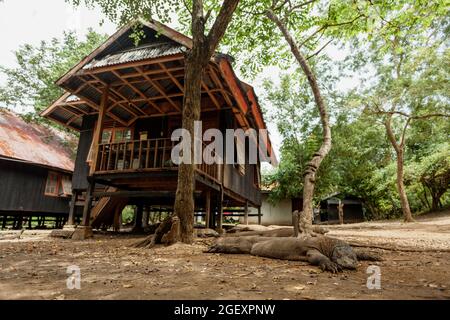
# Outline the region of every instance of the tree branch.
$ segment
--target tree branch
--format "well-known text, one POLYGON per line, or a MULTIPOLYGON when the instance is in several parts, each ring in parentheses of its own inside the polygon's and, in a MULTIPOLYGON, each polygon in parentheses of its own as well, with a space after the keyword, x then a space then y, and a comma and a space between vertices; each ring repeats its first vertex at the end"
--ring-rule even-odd
POLYGON ((321 47, 318 51, 311 55, 306 58, 308 60, 313 57, 317 55, 330 44, 333 40, 334 39, 330 39, 326 44, 321 47))
POLYGON ((226 29, 230 22, 233 14, 237 7, 239 0, 224 0, 222 6, 216 19, 207 37, 207 55, 212 56, 224 34, 225 34, 226 29))
POLYGON ((389 113, 384 123, 384 125, 385 125, 388 138, 389 139, 397 154, 397 155, 401 153, 401 149, 393 132, 391 124, 392 122, 392 116, 394 116, 390 113, 389 113))
POLYGON ((299 48, 303 47, 306 43, 318 33, 324 31, 329 28, 331 27, 335 27, 345 25, 354 23, 356 21, 362 17, 366 16, 364 14, 360 14, 353 19, 349 21, 339 23, 331 24, 325 24, 321 27, 315 31, 313 33, 300 43, 299 48))

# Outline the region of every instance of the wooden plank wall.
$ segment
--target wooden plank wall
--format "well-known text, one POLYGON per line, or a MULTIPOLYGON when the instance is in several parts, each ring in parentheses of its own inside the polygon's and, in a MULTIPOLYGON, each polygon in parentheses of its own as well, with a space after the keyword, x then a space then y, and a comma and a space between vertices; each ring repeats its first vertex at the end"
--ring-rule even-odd
POLYGON ((49 169, 38 166, 12 161, 6 160, 0 160, 0 175, 1 179, 0 188, 0 211, 6 211, 4 212, 15 211, 45 213, 68 213, 69 207, 70 197, 60 197, 46 196, 44 193, 49 169))

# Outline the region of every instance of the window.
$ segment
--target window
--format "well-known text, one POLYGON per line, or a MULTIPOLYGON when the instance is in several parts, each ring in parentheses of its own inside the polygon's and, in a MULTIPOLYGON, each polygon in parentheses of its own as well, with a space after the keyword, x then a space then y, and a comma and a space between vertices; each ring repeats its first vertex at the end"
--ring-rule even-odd
POLYGON ((130 141, 132 140, 132 132, 131 128, 108 128, 103 130, 101 143, 103 144, 119 142, 130 141))
POLYGON ((59 186, 58 179, 58 174, 53 172, 49 172, 48 174, 46 186, 45 191, 45 195, 56 196, 58 196, 58 184, 59 186))
POLYGON ((71 180, 70 176, 65 175, 54 172, 49 172, 48 175, 45 190, 45 195, 58 197, 59 196, 70 196, 72 193, 72 189, 71 180))
POLYGON ((112 130, 111 129, 107 129, 103 131, 102 135, 102 139, 101 143, 103 144, 110 143, 111 141, 112 134, 112 130))
POLYGON ((63 176, 62 175, 61 184, 62 190, 62 194, 68 196, 72 194, 72 182, 70 176, 65 176, 67 175, 63 176))
POLYGON ((132 132, 130 128, 115 128, 113 129, 109 129, 113 131, 113 138, 112 136, 113 142, 115 142, 132 141, 132 132))

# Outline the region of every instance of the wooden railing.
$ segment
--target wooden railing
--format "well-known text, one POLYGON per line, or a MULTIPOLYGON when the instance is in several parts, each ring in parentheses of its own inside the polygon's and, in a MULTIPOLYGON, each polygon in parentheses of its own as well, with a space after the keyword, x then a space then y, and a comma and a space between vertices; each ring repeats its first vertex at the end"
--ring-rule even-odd
POLYGON ((122 171, 126 170, 155 169, 175 167, 175 166, 171 161, 171 151, 174 143, 169 139, 151 139, 147 140, 141 140, 117 142, 102 144, 99 145, 96 170, 98 172, 122 171))
MULTIPOLYGON (((140 171, 156 169, 169 169, 178 167, 171 160, 171 151, 175 144, 171 139, 165 138, 157 139, 141 140, 105 143, 99 145, 96 168, 96 173, 108 173, 128 171, 140 171)), ((215 164, 209 164, 203 163, 197 165, 196 171, 201 175, 219 182, 221 181, 221 165, 215 164)))
MULTIPOLYGON (((221 171, 222 165, 216 164, 218 163, 207 164, 205 161, 209 159, 203 159, 202 164, 197 164, 197 168, 196 169, 200 174, 205 176, 216 181, 222 181, 222 176, 221 171)), ((203 143, 202 156, 203 154, 203 150, 205 149, 206 145, 207 144, 203 143)), ((214 154, 210 155, 208 155, 212 158, 216 155, 214 154)), ((212 161, 207 161, 210 162, 212 161)))

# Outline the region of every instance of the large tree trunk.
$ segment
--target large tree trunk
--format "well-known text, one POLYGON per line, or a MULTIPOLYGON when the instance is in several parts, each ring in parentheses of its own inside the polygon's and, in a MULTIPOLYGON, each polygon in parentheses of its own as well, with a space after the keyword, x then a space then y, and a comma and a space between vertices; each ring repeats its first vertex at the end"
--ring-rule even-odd
POLYGON ((385 124, 386 129, 388 138, 390 142, 394 148, 396 152, 397 172, 397 187, 399 194, 402 210, 404 217, 404 222, 414 222, 411 212, 403 181, 404 177, 404 154, 405 132, 409 122, 406 123, 403 131, 403 135, 399 144, 396 139, 391 125, 392 119, 392 114, 388 114, 385 124))
POLYGON ((316 178, 316 173, 319 168, 321 163, 331 149, 332 141, 331 136, 331 132, 328 113, 323 100, 317 80, 306 59, 301 53, 298 46, 284 24, 270 9, 266 14, 268 18, 274 22, 280 30, 291 49, 292 54, 300 65, 304 73, 307 77, 310 86, 313 92, 314 98, 320 115, 323 132, 323 141, 319 150, 314 154, 312 159, 307 165, 304 174, 303 197, 303 210, 300 214, 299 220, 299 224, 300 235, 313 235, 313 229, 312 225, 313 217, 313 201, 316 178))
MULTIPOLYGON (((178 184, 176 194, 176 199, 174 207, 174 211, 180 220, 180 240, 185 243, 191 243, 193 238, 194 206, 195 206, 193 197, 195 184, 195 165, 192 161, 188 164, 183 163, 179 165, 178 176, 178 184)), ((189 131, 191 135, 191 155, 194 156, 194 145, 193 141, 194 135, 194 121, 198 121, 200 117, 201 91, 201 85, 203 68, 194 52, 191 52, 186 60, 185 91, 183 117, 183 128, 189 131)))
POLYGON ((398 154, 397 155, 397 187, 399 194, 403 213, 405 222, 413 222, 414 220, 412 216, 404 184, 403 180, 404 176, 404 163, 403 150, 398 154))
POLYGON ((200 119, 201 105, 201 93, 202 75, 224 34, 226 29, 237 6, 239 0, 225 0, 219 13, 208 35, 205 35, 205 18, 203 15, 203 4, 202 0, 194 0, 192 14, 192 28, 193 44, 192 49, 188 52, 185 65, 185 85, 182 127, 190 132, 191 138, 191 163, 187 164, 180 164, 178 174, 178 183, 174 208, 174 214, 180 218, 179 239, 185 243, 192 243, 193 239, 194 207, 195 165, 193 160, 194 154, 194 122, 200 119))

